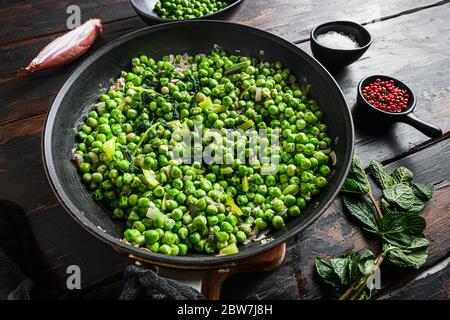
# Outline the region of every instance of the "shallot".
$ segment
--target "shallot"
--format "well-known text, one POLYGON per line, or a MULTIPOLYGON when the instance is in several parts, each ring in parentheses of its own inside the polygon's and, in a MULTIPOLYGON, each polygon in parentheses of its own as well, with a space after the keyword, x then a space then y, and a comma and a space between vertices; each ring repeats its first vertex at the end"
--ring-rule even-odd
POLYGON ((46 46, 31 62, 25 69, 28 71, 33 72, 38 71, 68 63, 76 59, 85 53, 91 46, 102 31, 101 19, 90 19, 82 25, 57 38, 46 46))

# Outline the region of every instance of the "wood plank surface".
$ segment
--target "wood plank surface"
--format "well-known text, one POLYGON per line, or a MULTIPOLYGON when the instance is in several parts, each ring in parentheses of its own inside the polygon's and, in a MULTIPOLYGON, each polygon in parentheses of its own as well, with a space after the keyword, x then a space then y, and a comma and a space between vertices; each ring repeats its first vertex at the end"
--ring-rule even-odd
MULTIPOLYGON (((249 0, 244 3, 243 7, 232 20, 269 31, 292 41, 300 41, 308 37, 309 30, 315 25, 334 19, 348 19, 363 22, 372 19, 380 18, 393 12, 398 13, 410 8, 414 8, 435 3, 435 1, 415 0, 404 0, 392 2, 378 1, 365 2, 359 5, 347 5, 343 7, 339 1, 329 1, 325 0, 315 1, 302 1, 301 4, 295 0, 267 1, 255 1, 249 0), (314 9, 324 6, 325 10, 314 9), (290 29, 283 30, 290 24, 290 29), (352 10, 356 6, 357 10, 352 10)), ((77 61, 71 65, 47 72, 27 77, 17 77, 16 73, 28 64, 39 51, 50 41, 59 35, 56 34, 24 40, 16 43, 0 44, 0 98, 0 103, 3 107, 0 111, 0 124, 35 115, 45 113, 50 105, 53 98, 64 81, 71 72, 83 59, 77 61)), ((112 40, 124 34, 146 26, 138 17, 131 18, 110 23, 104 28, 104 33, 89 52, 91 52, 112 40)), ((64 12, 57 11, 59 16, 64 16, 64 12)), ((62 10, 58 5, 54 10, 62 10)), ((103 2, 97 1, 95 5, 99 5, 103 2)), ((28 24, 30 19, 26 19, 28 24)))
MULTIPOLYGON (((446 23, 450 14, 450 3, 442 6, 428 9, 389 20, 371 24, 367 26, 374 39, 373 44, 362 58, 339 73, 335 77, 352 109, 356 132, 356 153, 368 159, 372 157, 382 160, 390 158, 430 139, 407 124, 400 123, 387 126, 364 119, 355 107, 356 91, 359 80, 367 76, 377 74, 383 74, 392 76, 408 84, 415 93, 417 101, 415 112, 417 116, 424 120, 441 127, 444 133, 450 130, 450 73, 450 61, 448 53, 450 46, 450 24, 446 23)), ((299 46, 310 54, 310 47, 309 42, 299 46)))
MULTIPOLYGON (((448 131, 449 116, 448 109, 450 96, 449 91, 450 75, 444 72, 442 66, 450 63, 447 59, 443 59, 445 52, 437 52, 431 49, 429 54, 441 58, 435 62, 414 68, 414 64, 417 60, 406 55, 399 56, 400 62, 392 62, 388 64, 377 52, 382 51, 389 51, 400 55, 400 47, 396 43, 396 38, 393 39, 386 35, 386 40, 376 42, 364 58, 352 65, 344 74, 337 77, 340 85, 343 89, 349 103, 353 105, 356 85, 360 78, 366 75, 379 72, 379 65, 384 65, 384 72, 394 75, 409 83, 415 88, 419 101, 417 112, 423 119, 440 125, 444 131, 448 131), (427 76, 428 70, 439 73, 440 77, 427 76), (407 70, 398 68, 398 63, 407 70)), ((44 118, 43 114, 20 121, 10 122, 0 127, 0 141, 2 170, 0 174, 0 181, 6 183, 13 178, 20 183, 16 185, 29 194, 32 198, 25 202, 28 210, 49 202, 52 196, 51 191, 48 187, 44 188, 46 181, 40 161, 40 139, 44 118), (34 195, 32 190, 43 190, 40 194, 34 195)), ((416 145, 428 141, 426 137, 408 125, 400 124, 387 129, 379 128, 378 132, 365 132, 364 123, 355 118, 357 139, 356 152, 365 159, 375 158, 385 160, 401 153, 416 145)), ((418 37, 430 37, 432 28, 438 28, 442 23, 446 15, 450 14, 450 5, 438 8, 429 9, 413 14, 398 18, 402 20, 402 33, 409 29, 413 30, 418 37), (425 24, 430 27, 422 28, 425 24), (425 29, 426 33, 419 33, 425 29)), ((13 110, 20 108, 32 110, 41 105, 40 94, 28 97, 27 103, 20 102, 20 96, 27 95, 29 87, 17 87, 10 91, 3 92, 4 87, 0 86, 0 99, 11 99, 13 103, 13 110)), ((55 82, 46 81, 45 77, 37 75, 35 81, 30 82, 30 86, 35 87, 44 86, 37 91, 45 93, 49 91, 47 85, 55 82)), ((3 191, 3 197, 13 200, 19 200, 21 192, 12 188, 3 191)), ((394 22, 386 21, 379 23, 378 34, 387 33, 394 22)), ((434 46, 429 45, 430 48, 437 47, 446 36, 443 32, 441 40, 439 34, 434 46)), ((49 96, 46 101, 46 108, 50 105, 53 96, 49 96)), ((17 111, 19 116, 27 117, 21 111, 17 111)), ((8 107, 3 104, 1 110, 3 111, 8 107)), ((63 76, 63 71, 57 71, 63 76)))
MULTIPOLYGON (((356 0, 347 1, 345 6, 338 0, 301 1, 295 0, 246 0, 233 20, 263 28, 286 37, 290 40, 297 40, 306 36, 309 29, 316 25, 329 20, 347 19, 364 22, 409 9, 434 4, 438 0, 425 0, 369 1, 363 2, 356 0)), ((93 0, 89 1, 77 0, 67 1, 43 0, 39 1, 11 1, 8 5, 0 6, 0 19, 3 23, 0 32, 0 44, 21 41, 35 37, 62 32, 66 30, 66 21, 69 16, 66 10, 69 5, 76 5, 80 7, 82 21, 92 18, 100 18, 105 23, 137 16, 128 0, 93 0)))
MULTIPOLYGON (((115 256, 117 264, 101 264, 105 275, 120 272, 127 261, 81 229, 59 205, 54 197, 46 179, 39 156, 40 148, 40 132, 44 118, 38 117, 25 120, 21 127, 31 136, 24 136, 20 134, 16 137, 9 135, 8 139, 0 139, 0 179, 2 186, 12 181, 21 188, 21 193, 15 188, 4 188, 2 197, 20 204, 29 212, 35 234, 38 242, 43 249, 52 268, 60 279, 64 279, 66 267, 76 261, 84 267, 89 261, 83 248, 90 247, 91 251, 98 252, 98 258, 100 262, 110 256, 115 256), (55 232, 53 221, 58 221, 58 230, 64 234, 70 234, 72 239, 62 238, 55 232), (16 162, 6 160, 5 155, 15 153, 16 162), (59 256, 64 257, 65 264, 56 264, 54 259, 59 256), (39 194, 34 190, 40 190, 39 194)), ((319 254, 341 253, 354 246, 360 250, 367 244, 352 223, 347 221, 343 214, 338 200, 329 208, 325 214, 299 237, 289 242, 287 258, 287 268, 284 264, 276 273, 290 279, 291 285, 298 285, 291 273, 286 276, 286 270, 290 268, 299 274, 304 273, 303 269, 311 269, 313 259, 319 254), (289 261, 298 259, 304 261, 297 269, 293 269, 289 261), (329 236, 331 244, 327 249, 322 242, 329 236)), ((431 236, 437 244, 429 249, 437 259, 447 252, 449 243, 449 219, 443 213, 450 212, 448 201, 450 197, 450 189, 448 185, 450 166, 447 160, 450 156, 450 139, 445 140, 390 165, 394 167, 400 163, 409 167, 417 174, 417 181, 440 183, 440 188, 427 211, 431 216, 427 218, 431 236)), ((261 275, 243 276, 261 286, 270 285, 271 281, 259 281, 268 274, 261 275)), ((0 128, 0 137, 5 137, 7 132, 11 130, 12 124, 0 128)), ((315 286, 310 285, 307 298, 318 297, 320 293, 313 293, 315 286)), ((372 158, 362 158, 367 163, 372 158)))
POLYGON ((450 300, 450 256, 448 258, 424 271, 419 274, 409 281, 393 288, 385 292, 379 299, 404 300, 450 300))
MULTIPOLYGON (((444 6, 428 9, 392 20, 385 21, 367 26, 374 34, 375 42, 365 56, 336 77, 350 105, 354 104, 356 94, 355 89, 358 82, 364 76, 377 73, 384 73, 399 77, 414 89, 418 97, 417 114, 424 119, 441 126, 444 132, 448 131, 449 115, 446 109, 450 102, 449 88, 450 76, 446 71, 450 65, 446 50, 450 45, 450 40, 446 35, 450 30, 449 24, 444 24, 450 12, 450 4, 444 6), (428 39, 429 44, 422 46, 416 57, 411 57, 409 51, 415 49, 415 40, 428 39), (397 27, 399 36, 390 32, 398 20, 402 23, 397 27), (410 29, 414 33, 414 38, 407 37, 410 29), (434 29, 439 29, 443 31, 434 35, 434 29)), ((9 81, 0 87, 0 125, 46 112, 63 81, 76 65, 71 65, 28 77, 9 81)), ((372 142, 376 143, 378 152, 386 159, 426 140, 426 137, 406 124, 397 124, 387 128, 380 128, 374 130, 362 122, 357 131, 357 140, 361 147, 358 153, 371 152, 372 142)), ((95 46, 100 46, 121 34, 130 31, 129 26, 122 22, 123 25, 115 25, 116 28, 105 34, 95 46)), ((5 56, 0 53, 0 65, 10 66, 12 61, 18 61, 13 53, 5 61, 1 60, 5 56)), ((33 40, 24 51, 28 52, 36 45, 33 40)), ((309 43, 300 44, 302 49, 309 50, 309 43)))
POLYGON ((130 262, 127 258, 118 254, 100 240, 96 239, 73 220, 70 216, 60 205, 54 195, 46 178, 40 154, 41 132, 44 120, 42 116, 28 119, 22 123, 19 122, 18 130, 13 133, 12 125, 0 127, 0 198, 12 201, 20 205, 27 213, 37 243, 42 252, 46 264, 60 287, 64 289, 67 275, 66 270, 69 265, 79 265, 82 275, 82 287, 89 285, 99 280, 121 271, 130 262))
POLYGON ((44 254, 43 257, 46 265, 55 282, 54 290, 58 292, 66 289, 66 283, 68 275, 66 271, 69 266, 74 265, 80 267, 81 275, 81 288, 94 285, 98 282, 117 274, 121 274, 125 267, 130 264, 130 260, 126 256, 119 254, 108 245, 100 240, 96 238, 76 223, 73 219, 58 203, 48 205, 44 205, 34 209, 28 213, 30 224, 33 232, 41 250, 44 254))
MULTIPOLYGON (((64 0, 53 6, 48 1, 9 2, 15 11, 9 15, 6 6, 0 5, 0 21, 13 16, 0 29, 0 183, 0 197, 14 201, 22 206, 28 212, 37 240, 45 255, 49 267, 56 277, 61 288, 65 287, 66 267, 72 263, 81 266, 83 287, 120 272, 128 261, 81 228, 59 205, 48 184, 41 161, 40 146, 44 115, 57 91, 69 74, 81 60, 68 66, 23 78, 15 77, 16 71, 27 64, 48 41, 57 36, 66 18, 64 0), (31 21, 39 21, 30 29, 31 21)), ((450 77, 446 71, 449 67, 448 50, 450 45, 448 17, 450 13, 450 5, 447 4, 368 25, 374 37, 374 43, 364 57, 336 77, 349 103, 353 105, 356 83, 364 76, 378 72, 394 75, 412 86, 419 98, 417 114, 424 119, 439 125, 448 133, 450 77)), ((243 298, 318 298, 326 294, 312 272, 314 258, 318 255, 337 255, 353 247, 361 249, 369 243, 342 213, 340 202, 336 201, 314 225, 297 238, 290 241, 285 263, 273 273, 236 276, 225 283, 223 297, 236 299, 243 298)), ((343 18, 363 22, 397 14, 403 11, 436 3, 423 0, 376 1, 366 2, 358 6, 352 0, 344 5, 341 1, 247 0, 233 20, 267 30, 292 41, 301 42, 308 38, 309 29, 322 22, 343 18)), ((435 197, 425 212, 428 221, 427 234, 432 241, 427 268, 445 258, 449 252, 448 200, 450 196, 449 177, 449 139, 395 162, 393 166, 404 161, 417 173, 418 180, 440 183, 435 197)), ((426 137, 407 125, 401 124, 388 128, 370 128, 355 117, 357 138, 356 151, 367 164, 370 159, 389 160, 427 141, 426 137)), ((127 0, 83 1, 90 14, 103 14, 107 22, 104 34, 96 43, 92 51, 121 35, 145 26, 139 18, 134 16, 127 0)), ((400 274, 396 278, 415 286, 421 283, 407 278, 416 273, 408 272, 404 279, 400 274)), ((440 276, 427 281, 445 286, 440 276)), ((392 289, 389 294, 395 297, 406 294, 392 289)), ((310 45, 307 41, 299 46, 307 51, 310 45)))
POLYGON ((339 0, 281 0, 277 1, 269 0, 260 0, 256 1, 248 0, 244 4, 242 10, 232 19, 241 23, 251 25, 263 29, 280 36, 290 41, 300 41, 309 37, 310 30, 317 25, 334 20, 348 20, 360 23, 365 23, 374 20, 379 20, 384 17, 399 13, 416 8, 424 7, 445 2, 446 1, 428 0, 406 0, 386 1, 374 0, 370 1, 350 0, 344 2, 339 0))
MULTIPOLYGON (((222 298, 227 299, 291 299, 296 296, 301 299, 307 299, 332 298, 314 271, 314 260, 317 256, 326 257, 334 257, 345 253, 352 249, 361 250, 368 247, 376 252, 378 244, 361 232, 359 228, 343 212, 340 199, 336 200, 331 206, 316 222, 297 237, 288 242, 285 261, 280 267, 271 273, 249 274, 236 275, 225 282, 223 287, 222 298)), ((408 166, 415 174, 415 181, 436 184, 437 190, 433 198, 427 205, 422 214, 427 222, 425 234, 431 243, 429 249, 429 258, 422 270, 426 269, 450 255, 450 221, 449 217, 450 207, 449 199, 450 195, 450 140, 448 139, 388 165, 390 170, 398 166, 408 166)), ((394 272, 385 272, 382 265, 382 282, 384 286, 393 285, 415 271, 414 269, 401 269, 394 272)), ((425 298, 427 293, 417 292, 416 298, 425 298)))
POLYGON ((61 0, 57 1, 51 0, 41 0, 39 1, 16 1, 0 7, 0 20, 2 23, 2 28, 0 28, 0 44, 21 41, 32 38, 58 33, 67 30, 66 22, 72 12, 67 13, 67 8, 72 5, 80 7, 80 19, 82 23, 90 18, 100 18, 105 23, 120 19, 132 17, 136 14, 128 0, 61 0))

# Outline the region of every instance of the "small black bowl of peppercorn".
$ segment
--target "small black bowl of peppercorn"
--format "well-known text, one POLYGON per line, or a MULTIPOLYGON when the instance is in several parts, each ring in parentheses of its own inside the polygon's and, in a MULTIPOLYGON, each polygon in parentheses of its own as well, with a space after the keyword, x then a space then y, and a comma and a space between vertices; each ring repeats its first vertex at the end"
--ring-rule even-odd
POLYGON ((438 127, 419 119, 413 112, 416 105, 416 98, 413 91, 406 85, 402 82, 394 78, 383 75, 373 75, 362 79, 358 84, 357 93, 357 103, 367 115, 386 122, 404 122, 414 127, 429 137, 438 137, 442 135, 442 130, 438 127))

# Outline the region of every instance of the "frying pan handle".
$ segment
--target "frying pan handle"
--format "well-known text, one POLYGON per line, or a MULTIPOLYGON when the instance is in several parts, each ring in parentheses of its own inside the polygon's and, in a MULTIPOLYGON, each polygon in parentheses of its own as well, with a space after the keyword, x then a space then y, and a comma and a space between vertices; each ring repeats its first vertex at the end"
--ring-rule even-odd
POLYGON ((426 122, 418 118, 415 114, 411 112, 411 113, 407 114, 404 120, 404 122, 409 124, 431 138, 436 138, 441 136, 442 135, 442 131, 440 128, 436 126, 426 122))
POLYGON ((208 300, 219 300, 223 282, 230 276, 237 273, 255 272, 272 271, 282 263, 284 259, 287 245, 283 243, 261 254, 247 258, 237 263, 213 269, 189 269, 177 267, 163 266, 154 266, 151 261, 148 261, 133 255, 128 256, 138 264, 155 269, 160 276, 178 281, 191 287, 201 292, 208 300))

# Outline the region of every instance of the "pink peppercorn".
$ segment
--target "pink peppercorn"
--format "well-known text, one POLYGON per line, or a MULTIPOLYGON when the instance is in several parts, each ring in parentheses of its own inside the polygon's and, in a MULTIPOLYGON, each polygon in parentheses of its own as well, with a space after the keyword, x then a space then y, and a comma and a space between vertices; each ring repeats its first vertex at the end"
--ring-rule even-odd
POLYGON ((376 79, 376 81, 369 84, 362 89, 363 96, 372 106, 383 111, 395 113, 404 112, 407 108, 409 99, 409 95, 407 91, 395 86, 394 81, 392 80, 381 81, 380 79, 376 79))

